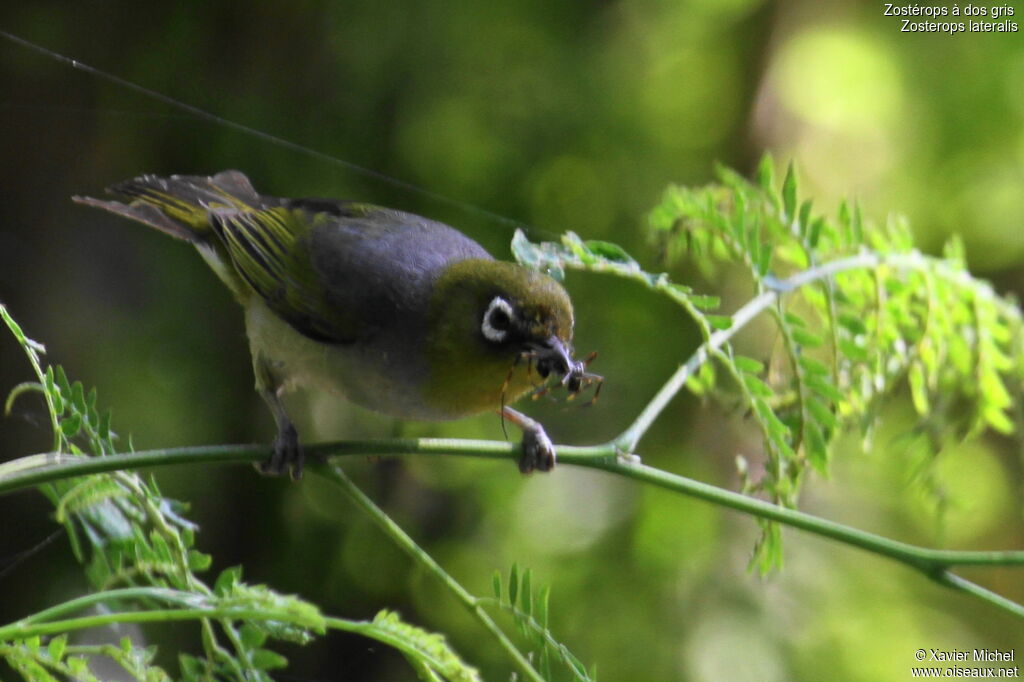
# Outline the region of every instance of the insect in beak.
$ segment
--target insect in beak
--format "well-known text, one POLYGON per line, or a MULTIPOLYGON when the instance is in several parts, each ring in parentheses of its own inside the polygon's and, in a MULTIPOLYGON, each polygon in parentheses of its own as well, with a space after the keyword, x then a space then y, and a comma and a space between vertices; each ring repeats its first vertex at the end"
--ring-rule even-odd
MULTIPOLYGON (((567 400, 571 400, 589 386, 596 385, 593 397, 588 404, 595 402, 603 384, 603 376, 587 371, 587 367, 597 356, 596 352, 591 353, 587 358, 581 361, 574 359, 569 348, 557 336, 553 336, 522 355, 535 364, 536 370, 543 380, 554 374, 560 377, 558 385, 565 387, 568 394, 567 400)), ((547 385, 540 388, 532 395, 535 399, 547 394, 554 386, 547 385)))
POLYGON ((557 336, 552 336, 543 342, 534 344, 531 350, 525 353, 528 357, 535 361, 538 374, 545 380, 553 373, 563 377, 562 384, 572 371, 575 364, 570 351, 557 336))

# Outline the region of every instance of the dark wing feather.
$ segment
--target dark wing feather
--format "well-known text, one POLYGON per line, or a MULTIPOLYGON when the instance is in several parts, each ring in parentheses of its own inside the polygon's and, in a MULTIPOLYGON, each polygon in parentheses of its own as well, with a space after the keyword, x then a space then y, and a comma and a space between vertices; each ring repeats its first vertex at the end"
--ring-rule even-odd
POLYGON ((276 314, 305 336, 327 343, 343 343, 368 339, 387 330, 396 334, 413 332, 410 326, 423 321, 435 278, 442 269, 453 262, 470 258, 491 259, 482 247, 449 226, 422 217, 369 204, 322 199, 280 199, 261 196, 262 210, 212 211, 210 219, 237 272, 276 314))
POLYGON ((446 225, 419 216, 359 202, 317 198, 291 199, 258 195, 245 175, 237 171, 226 171, 209 177, 180 175, 165 177, 146 175, 111 186, 110 191, 128 200, 128 204, 76 196, 76 201, 113 212, 144 223, 173 236, 212 249, 216 258, 235 271, 242 282, 227 282, 239 297, 244 299, 243 282, 265 301, 269 308, 303 335, 325 343, 346 343, 383 333, 410 334, 410 326, 422 322, 436 275, 450 263, 467 258, 491 258, 478 244, 446 225))
POLYGON ((312 264, 309 236, 314 222, 321 219, 316 215, 280 206, 258 210, 213 212, 210 221, 226 249, 237 272, 266 303, 270 309, 307 337, 326 343, 346 343, 355 340, 358 330, 349 310, 332 305, 327 299, 324 284, 312 264))

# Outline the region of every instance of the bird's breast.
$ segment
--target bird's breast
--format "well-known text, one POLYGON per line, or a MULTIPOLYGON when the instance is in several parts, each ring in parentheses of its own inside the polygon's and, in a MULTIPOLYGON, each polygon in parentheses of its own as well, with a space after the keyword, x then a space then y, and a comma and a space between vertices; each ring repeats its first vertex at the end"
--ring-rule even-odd
POLYGON ((323 343, 304 336, 271 311, 261 299, 253 297, 246 307, 246 325, 253 356, 267 360, 288 391, 298 388, 324 391, 341 395, 361 406, 384 414, 405 419, 445 420, 458 418, 481 410, 467 411, 450 399, 436 400, 430 384, 430 375, 422 349, 416 341, 416 330, 407 329, 391 334, 381 332, 371 333, 364 339, 342 344, 323 343))

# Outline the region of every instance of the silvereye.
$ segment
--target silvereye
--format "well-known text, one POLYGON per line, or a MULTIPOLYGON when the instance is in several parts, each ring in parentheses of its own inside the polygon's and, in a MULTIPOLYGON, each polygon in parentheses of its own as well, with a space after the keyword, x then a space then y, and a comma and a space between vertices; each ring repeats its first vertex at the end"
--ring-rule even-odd
POLYGON ((536 377, 560 376, 562 384, 577 392, 582 379, 592 377, 572 355, 573 311, 567 292, 552 278, 510 263, 494 260, 480 245, 449 226, 416 215, 363 203, 318 198, 292 199, 258 195, 246 176, 235 170, 211 176, 140 176, 107 189, 129 203, 74 196, 74 201, 121 215, 193 244, 245 310, 245 319, 258 391, 273 413, 278 429, 272 456, 257 467, 264 473, 302 475, 303 455, 296 430, 283 405, 280 394, 298 385, 338 392, 364 407, 402 419, 450 420, 490 410, 498 411, 524 429, 521 471, 550 470, 556 457, 552 443, 538 423, 506 406, 536 386, 536 377))

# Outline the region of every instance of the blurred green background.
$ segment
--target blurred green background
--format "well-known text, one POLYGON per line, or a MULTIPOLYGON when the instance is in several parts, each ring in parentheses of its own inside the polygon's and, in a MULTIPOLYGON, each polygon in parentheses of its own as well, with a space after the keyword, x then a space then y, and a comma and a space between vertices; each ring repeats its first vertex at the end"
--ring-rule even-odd
MULTIPOLYGON (((241 314, 193 250, 151 230, 71 204, 68 198, 141 173, 207 173, 238 167, 269 195, 357 197, 449 221, 506 258, 513 227, 488 212, 529 224, 534 240, 568 231, 621 243, 653 271, 662 267, 643 237, 645 214, 669 182, 707 183, 716 160, 749 174, 764 149, 799 162, 805 191, 830 211, 840 196, 856 196, 875 220, 894 210, 908 214, 923 248, 935 252, 953 232, 965 237, 971 268, 1010 294, 1024 288, 1024 43, 1019 34, 904 34, 878 3, 717 0, 617 2, 189 2, 150 4, 114 0, 98 3, 22 2, 0 8, 0 27, 192 105, 479 208, 461 207, 194 117, 0 40, 0 299, 72 377, 97 387, 121 434, 138 448, 271 440, 272 421, 254 392, 241 314)), ((936 586, 890 562, 794 532, 786 532, 786 569, 763 579, 745 569, 758 528, 749 518, 622 480, 564 467, 547 476, 519 477, 512 463, 423 457, 346 462, 366 490, 464 584, 487 594, 492 572, 518 562, 552 587, 553 632, 606 680, 883 680, 907 678, 917 648, 1024 648, 1022 621, 936 586)), ((488 679, 507 679, 507 662, 475 623, 326 484, 262 479, 245 466, 165 469, 155 473, 166 495, 189 501, 216 570, 242 562, 248 579, 311 598, 331 614, 362 619, 387 606, 421 626, 442 631, 488 679)), ((1011 442, 989 438, 943 453, 934 473, 944 488, 944 514, 913 483, 919 473, 887 436, 869 453, 842 446, 830 480, 812 480, 802 497, 805 510, 906 541, 941 547, 1003 549, 1024 547, 1021 457, 1011 442)), ((595 407, 529 406, 558 441, 584 444, 606 439, 622 429, 697 341, 679 310, 632 285, 593 276, 570 275, 567 283, 577 305, 577 347, 602 353, 593 368, 608 379, 595 407)), ((759 442, 741 416, 682 397, 641 445, 646 462, 720 485, 736 487, 734 456, 758 459, 759 442)), ((406 435, 501 438, 495 416, 448 424, 400 424, 333 401, 299 395, 292 402, 306 440, 406 435)), ((293 664, 281 680, 412 680, 401 656, 363 639, 333 635, 306 648, 283 647, 293 664)), ((0 621, 6 622, 86 589, 63 538, 0 575, 0 621)), ((55 529, 42 495, 24 493, 0 498, 0 562, 7 563, 55 529)), ((0 459, 11 459, 47 448, 45 413, 28 397, 0 425, 0 459)), ((0 394, 31 376, 11 339, 0 333, 0 394)), ((1024 572, 1005 569, 964 573, 1018 601, 1024 600, 1024 572)), ((183 625, 152 633, 167 651, 197 646, 183 625)), ((907 411, 897 398, 887 430, 897 434, 907 411)), ((745 288, 726 282, 729 300, 743 301, 745 288)), ((683 267, 672 276, 694 282, 683 267)))

